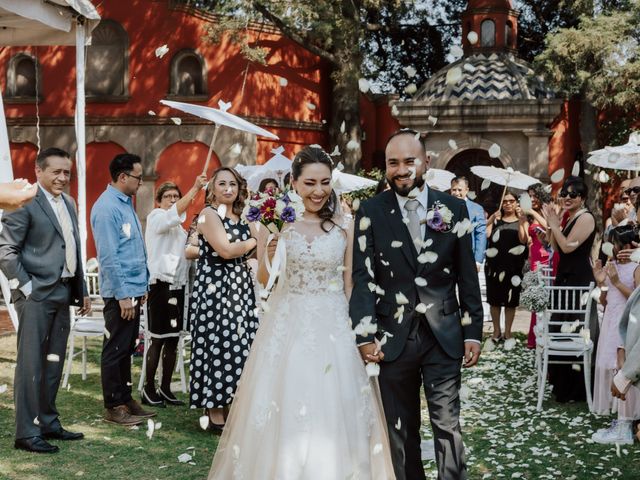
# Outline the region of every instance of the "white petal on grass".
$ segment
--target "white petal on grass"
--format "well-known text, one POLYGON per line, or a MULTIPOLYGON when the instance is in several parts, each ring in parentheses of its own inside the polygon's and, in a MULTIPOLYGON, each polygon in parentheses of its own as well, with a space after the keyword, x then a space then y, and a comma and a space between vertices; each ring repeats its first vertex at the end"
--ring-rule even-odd
POLYGON ((471 45, 475 45, 478 41, 479 38, 477 33, 474 31, 470 31, 467 35, 467 39, 471 45))
POLYGON ((288 79, 280 76, 279 81, 280 86, 285 87, 288 85, 288 79))
POLYGON ((151 439, 153 436, 155 429, 155 423, 152 419, 148 419, 147 422, 147 430, 146 435, 148 439, 151 439))
POLYGON ((358 81, 359 88, 362 93, 367 93, 370 89, 370 84, 368 80, 364 78, 360 78, 358 81))
POLYGON ((458 147, 456 141, 452 139, 451 138, 448 142, 449 147, 454 150, 457 150, 458 147))
POLYGON ((603 253, 608 257, 612 258, 614 253, 613 251, 614 247, 612 243, 610 242, 606 242, 604 243, 603 243, 601 248, 603 253))
POLYGON ((557 183, 561 182, 564 178, 564 170, 565 169, 561 168, 557 170, 551 175, 550 179, 552 183, 557 183))
POLYGON ((497 158, 499 157, 501 153, 501 149, 499 145, 494 143, 495 144, 492 144, 488 151, 490 157, 493 158, 497 158))
POLYGON ((187 453, 184 453, 178 456, 178 461, 181 463, 187 463, 191 461, 192 460, 192 456, 191 455, 187 453))
POLYGON ((413 77, 416 75, 417 71, 413 66, 408 66, 403 68, 408 77, 412 78, 413 77))
POLYGON ((512 254, 513 255, 520 255, 525 251, 526 247, 527 246, 521 245, 519 245, 510 249, 509 249, 508 253, 512 254))
POLYGON ((405 87, 404 92, 410 95, 412 95, 417 92, 417 87, 415 83, 411 83, 405 87))
POLYGON ((181 125, 182 121, 183 120, 179 117, 171 117, 171 121, 176 125, 181 125))
POLYGON ((512 276, 511 280, 511 284, 515 287, 517 287, 521 284, 521 280, 522 281, 520 276, 514 275, 516 276, 512 276))
POLYGON ((56 363, 60 361, 60 359, 59 355, 55 354, 48 354, 47 357, 47 361, 51 362, 56 363))
POLYGON ((364 235, 362 235, 358 237, 358 242, 361 252, 364 252, 366 248, 366 236, 364 235))
POLYGON ((491 184, 491 181, 488 179, 484 179, 481 185, 481 191, 483 191, 487 189, 491 184))
POLYGON ((208 415, 202 415, 199 419, 199 423, 202 430, 207 430, 208 426, 209 426, 210 420, 208 415))
POLYGON ((462 69, 459 67, 453 67, 447 71, 446 80, 446 84, 451 86, 456 84, 461 80, 462 76, 462 69))
POLYGON ((155 54, 157 58, 161 58, 165 56, 169 51, 169 49, 167 45, 166 44, 156 48, 155 53, 155 54))

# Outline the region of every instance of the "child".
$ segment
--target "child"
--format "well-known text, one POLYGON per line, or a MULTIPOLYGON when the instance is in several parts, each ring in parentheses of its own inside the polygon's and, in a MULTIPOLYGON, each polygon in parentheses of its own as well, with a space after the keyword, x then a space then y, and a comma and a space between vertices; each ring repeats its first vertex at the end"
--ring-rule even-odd
POLYGON ((592 436, 592 440, 598 443, 615 443, 626 444, 633 443, 631 422, 640 417, 640 390, 630 391, 625 402, 620 402, 611 395, 611 386, 614 375, 620 367, 617 350, 622 344, 619 328, 620 319, 627 300, 636 286, 640 285, 640 268, 637 264, 628 260, 616 260, 616 255, 620 250, 632 248, 632 242, 636 240, 636 233, 633 227, 625 225, 613 228, 608 238, 613 245, 613 255, 603 268, 601 261, 597 261, 594 270, 594 275, 602 290, 601 300, 605 307, 601 330, 597 346, 593 408, 594 414, 607 415, 618 411, 618 420, 614 420, 608 429, 601 429, 592 436))

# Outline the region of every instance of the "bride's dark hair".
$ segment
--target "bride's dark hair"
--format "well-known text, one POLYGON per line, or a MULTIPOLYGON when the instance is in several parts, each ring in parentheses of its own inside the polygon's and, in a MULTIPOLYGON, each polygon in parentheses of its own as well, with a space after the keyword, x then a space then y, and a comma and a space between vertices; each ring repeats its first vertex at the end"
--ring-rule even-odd
MULTIPOLYGON (((291 174, 293 180, 297 180, 301 174, 305 166, 310 164, 319 163, 327 166, 332 173, 333 169, 333 161, 329 155, 319 146, 306 146, 296 154, 292 165, 291 174)), ((333 188, 329 198, 317 213, 321 220, 321 227, 323 231, 328 232, 336 225, 333 218, 336 211, 336 207, 338 203, 337 196, 333 188)))

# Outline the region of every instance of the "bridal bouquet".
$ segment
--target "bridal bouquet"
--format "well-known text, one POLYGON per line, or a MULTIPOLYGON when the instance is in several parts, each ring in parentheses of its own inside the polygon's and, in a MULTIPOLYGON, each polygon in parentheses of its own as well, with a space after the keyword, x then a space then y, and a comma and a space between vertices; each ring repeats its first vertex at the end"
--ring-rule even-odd
POLYGON ((247 222, 258 222, 264 225, 273 235, 280 232, 285 224, 295 222, 301 215, 304 211, 304 205, 301 198, 294 191, 289 190, 277 193, 269 191, 262 193, 256 193, 249 199, 243 213, 243 216, 247 222))

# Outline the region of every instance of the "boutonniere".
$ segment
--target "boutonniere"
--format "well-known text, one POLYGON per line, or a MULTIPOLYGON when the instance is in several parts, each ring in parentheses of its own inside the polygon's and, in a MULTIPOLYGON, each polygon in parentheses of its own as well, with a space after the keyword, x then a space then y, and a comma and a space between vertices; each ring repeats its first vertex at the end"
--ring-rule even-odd
POLYGON ((438 201, 427 211, 426 221, 427 226, 433 230, 439 232, 446 232, 450 231, 452 227, 451 223, 453 218, 453 212, 438 201))

